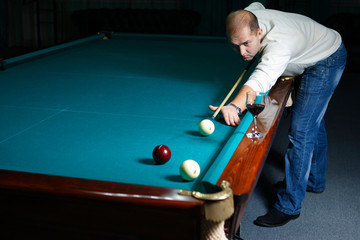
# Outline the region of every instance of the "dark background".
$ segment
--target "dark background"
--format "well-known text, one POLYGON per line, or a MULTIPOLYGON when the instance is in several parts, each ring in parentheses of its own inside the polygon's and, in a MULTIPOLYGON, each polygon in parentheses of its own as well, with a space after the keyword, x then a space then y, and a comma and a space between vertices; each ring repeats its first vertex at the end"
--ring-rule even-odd
MULTIPOLYGON (((244 8, 254 1, 248 0, 101 0, 0 0, 0 58, 6 58, 17 54, 42 48, 94 34, 101 30, 121 32, 172 34, 214 36, 224 36, 224 20, 230 11, 244 8)), ((325 25, 335 29, 341 33, 349 51, 349 55, 352 59, 351 63, 359 63, 358 55, 359 51, 359 37, 358 30, 360 26, 360 0, 258 0, 268 8, 304 14, 325 25)), ((358 64, 351 64, 351 68, 358 69, 352 65, 358 64)))

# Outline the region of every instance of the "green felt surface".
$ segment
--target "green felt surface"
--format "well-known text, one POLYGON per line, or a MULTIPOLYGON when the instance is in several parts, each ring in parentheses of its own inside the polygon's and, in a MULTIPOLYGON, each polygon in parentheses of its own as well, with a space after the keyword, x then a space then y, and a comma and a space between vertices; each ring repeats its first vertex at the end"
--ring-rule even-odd
POLYGON ((205 176, 206 181, 216 181, 232 152, 239 142, 251 119, 244 120, 233 136, 235 128, 226 126, 220 122, 215 122, 216 128, 215 133, 208 137, 201 137, 198 132, 198 123, 205 118, 210 118, 212 114, 208 109, 208 105, 220 103, 246 66, 228 47, 225 39, 148 36, 117 35, 109 40, 94 37, 76 44, 56 47, 55 52, 48 51, 44 56, 31 55, 31 58, 23 57, 20 64, 14 64, 15 60, 9 60, 14 66, 0 72, 0 151, 1 160, 0 168, 13 170, 137 184, 190 189, 205 176), (193 182, 183 182, 179 175, 179 166, 185 159, 194 159, 200 164, 202 171, 201 177, 193 182), (152 149, 159 144, 168 145, 172 151, 172 158, 166 165, 155 165, 152 159, 152 149))

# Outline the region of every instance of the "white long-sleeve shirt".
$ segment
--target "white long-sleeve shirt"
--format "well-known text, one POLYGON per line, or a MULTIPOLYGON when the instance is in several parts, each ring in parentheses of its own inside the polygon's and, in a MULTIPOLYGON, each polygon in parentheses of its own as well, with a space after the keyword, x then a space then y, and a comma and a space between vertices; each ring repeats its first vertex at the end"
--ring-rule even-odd
POLYGON ((277 79, 281 76, 296 76, 302 74, 306 68, 313 65, 317 62, 326 58, 333 54, 339 47, 342 41, 340 34, 333 30, 328 28, 305 16, 297 14, 278 11, 265 8, 261 3, 255 2, 244 9, 251 12, 258 18, 259 26, 263 31, 263 38, 260 47, 262 51, 262 55, 258 65, 245 84, 249 86, 256 91, 266 92, 275 84, 277 79))

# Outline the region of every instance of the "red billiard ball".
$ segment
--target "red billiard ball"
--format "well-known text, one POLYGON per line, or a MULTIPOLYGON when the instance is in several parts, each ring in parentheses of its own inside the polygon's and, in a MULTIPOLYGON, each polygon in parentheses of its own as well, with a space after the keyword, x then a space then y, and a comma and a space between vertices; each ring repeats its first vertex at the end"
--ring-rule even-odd
POLYGON ((171 157, 171 152, 169 148, 167 146, 163 145, 159 145, 155 147, 153 151, 153 157, 154 161, 158 164, 163 164, 169 161, 171 157))

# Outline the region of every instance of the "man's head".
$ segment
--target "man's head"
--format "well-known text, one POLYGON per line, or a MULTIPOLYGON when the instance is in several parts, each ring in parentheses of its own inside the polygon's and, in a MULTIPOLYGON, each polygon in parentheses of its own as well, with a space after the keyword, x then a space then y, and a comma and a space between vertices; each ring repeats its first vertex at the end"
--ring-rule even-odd
POLYGON ((259 28, 258 22, 256 16, 252 13, 248 11, 244 10, 239 10, 229 14, 226 20, 226 34, 228 38, 233 49, 241 55, 244 59, 248 61, 252 59, 256 55, 260 49, 260 45, 262 36, 262 29, 259 28))

